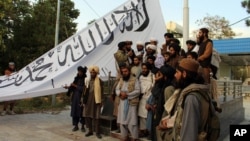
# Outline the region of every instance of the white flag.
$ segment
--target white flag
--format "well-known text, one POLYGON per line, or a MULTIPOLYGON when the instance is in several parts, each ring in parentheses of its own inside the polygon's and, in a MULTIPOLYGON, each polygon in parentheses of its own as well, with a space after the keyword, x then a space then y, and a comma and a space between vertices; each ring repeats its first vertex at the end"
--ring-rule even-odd
POLYGON ((62 86, 71 83, 76 75, 78 66, 84 66, 95 65, 99 66, 101 70, 100 75, 103 76, 108 75, 109 70, 114 77, 116 72, 113 55, 118 49, 117 44, 121 41, 131 40, 134 44, 138 41, 149 41, 150 37, 154 37, 161 43, 164 39, 164 34, 166 31, 161 9, 158 0, 130 0, 110 12, 95 22, 58 45, 16 73, 9 76, 0 76, 0 101, 19 99, 33 97, 34 97, 54 94, 67 91, 62 86))

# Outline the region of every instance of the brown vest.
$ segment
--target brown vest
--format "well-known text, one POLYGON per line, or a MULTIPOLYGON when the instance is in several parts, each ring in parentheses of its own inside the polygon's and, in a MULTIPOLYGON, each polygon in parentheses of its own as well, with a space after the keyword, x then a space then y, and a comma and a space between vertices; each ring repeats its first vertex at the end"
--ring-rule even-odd
MULTIPOLYGON (((198 55, 199 56, 203 55, 205 53, 206 47, 208 43, 209 42, 213 43, 212 40, 208 39, 206 41, 201 43, 199 48, 198 55)), ((210 67, 212 56, 212 52, 207 59, 206 57, 203 61, 201 61, 199 62, 202 67, 210 67)))
MULTIPOLYGON (((128 81, 128 92, 130 92, 134 91, 135 87, 136 79, 137 78, 131 75, 128 81)), ((137 106, 139 103, 139 96, 132 99, 129 99, 129 104, 133 106, 137 106)), ((119 88, 120 89, 121 89, 124 83, 123 79, 121 77, 120 80, 119 85, 120 83, 119 88)))
POLYGON ((205 90, 202 90, 198 87, 193 87, 189 89, 187 89, 182 91, 180 95, 180 99, 178 101, 177 112, 177 116, 176 116, 173 134, 174 141, 180 141, 180 133, 182 125, 182 120, 184 107, 185 97, 190 94, 197 96, 201 104, 201 121, 199 129, 199 136, 201 132, 205 130, 206 122, 208 118, 209 105, 208 98, 204 98, 200 93, 208 93, 205 91, 206 92, 202 92, 205 90))

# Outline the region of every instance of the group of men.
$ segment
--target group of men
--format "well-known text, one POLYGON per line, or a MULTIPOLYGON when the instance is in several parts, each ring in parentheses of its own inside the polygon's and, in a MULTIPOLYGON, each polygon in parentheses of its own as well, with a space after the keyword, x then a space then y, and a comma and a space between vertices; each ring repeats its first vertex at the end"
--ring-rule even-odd
POLYGON ((98 77, 99 72, 99 68, 98 66, 94 66, 86 67, 79 66, 77 69, 77 75, 74 80, 70 85, 71 86, 64 86, 64 88, 68 89, 67 95, 71 97, 71 109, 72 125, 75 127, 71 130, 74 131, 78 131, 79 129, 78 124, 81 123, 81 131, 85 133, 85 124, 88 129, 88 133, 85 134, 86 137, 92 136, 94 131, 95 131, 96 135, 97 138, 101 139, 102 137, 100 133, 99 122, 100 117, 101 113, 101 109, 103 101, 103 84, 102 80, 98 77), (90 78, 85 78, 87 77, 86 72, 87 74, 87 69, 88 70, 90 74, 90 78), (93 126, 94 124, 94 128, 93 130, 93 126))
POLYGON ((117 75, 117 80, 113 88, 114 110, 114 114, 117 118, 118 127, 124 141, 136 141, 140 137, 146 137, 150 140, 157 141, 185 141, 206 139, 206 136, 202 136, 205 130, 204 127, 207 121, 209 113, 209 103, 208 99, 211 98, 210 91, 210 84, 211 63, 213 43, 208 37, 209 30, 205 28, 200 28, 197 41, 189 40, 186 43, 188 48, 187 52, 181 49, 179 40, 174 38, 172 33, 166 33, 164 36, 166 42, 159 48, 157 40, 152 38, 149 42, 144 43, 140 41, 136 43, 136 50, 132 50, 132 41, 123 41, 118 44, 118 51, 113 55, 116 61, 117 75))
MULTIPOLYGON (((182 50, 178 39, 173 38, 173 34, 169 33, 164 34, 165 43, 159 48, 157 40, 152 38, 149 42, 144 43, 140 41, 136 43, 136 50, 131 49, 133 44, 131 41, 123 41, 118 44, 118 50, 114 55, 117 71, 117 80, 114 85, 113 89, 114 111, 121 134, 124 141, 136 141, 140 137, 148 137, 148 139, 155 141, 193 141, 200 140, 200 135, 207 120, 209 111, 208 104, 204 104, 203 96, 198 96, 202 94, 209 96, 209 88, 211 67, 211 60, 213 47, 213 43, 208 37, 208 28, 200 28, 197 41, 187 40, 187 52, 182 50)), ((72 123, 74 127, 72 131, 80 130, 78 124, 81 123, 81 130, 85 133, 85 124, 89 131, 84 136, 92 136, 94 131, 99 139, 102 138, 99 127, 99 122, 103 100, 103 81, 98 77, 99 71, 99 66, 93 66, 85 67, 79 66, 77 69, 77 74, 73 82, 69 86, 65 86, 68 91, 67 95, 71 97, 71 109, 72 123), (87 70, 90 74, 90 78, 87 78, 87 70)), ((6 114, 6 109, 8 104, 7 102, 1 115, 6 114)), ((8 75, 14 71, 13 67, 10 66, 8 75)), ((13 103, 10 108, 12 114, 13 112, 13 103)))

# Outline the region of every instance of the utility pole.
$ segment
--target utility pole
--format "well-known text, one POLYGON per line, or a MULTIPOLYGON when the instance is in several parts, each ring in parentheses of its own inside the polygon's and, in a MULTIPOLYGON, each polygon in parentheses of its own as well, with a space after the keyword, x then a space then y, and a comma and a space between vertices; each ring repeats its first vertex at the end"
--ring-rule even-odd
POLYGON ((183 0, 183 5, 184 3, 183 8, 183 44, 182 46, 185 51, 187 50, 186 46, 185 42, 186 44, 186 42, 189 38, 189 13, 188 0, 183 0))
MULTIPOLYGON (((60 13, 60 0, 57 0, 57 11, 56 20, 55 35, 55 42, 54 46, 57 46, 58 44, 59 29, 59 25, 60 13)), ((52 106, 54 106, 56 102, 56 94, 52 95, 52 106)))

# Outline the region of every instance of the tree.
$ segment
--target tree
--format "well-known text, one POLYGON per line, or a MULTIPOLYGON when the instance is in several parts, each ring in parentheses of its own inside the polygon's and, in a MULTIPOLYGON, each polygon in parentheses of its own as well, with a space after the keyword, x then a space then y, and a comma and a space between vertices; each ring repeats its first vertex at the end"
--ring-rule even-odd
POLYGON ((4 37, 7 33, 8 29, 7 26, 6 21, 8 17, 7 12, 8 14, 12 6, 12 0, 7 0, 3 1, 0 1, 0 5, 1 9, 0 14, 0 48, 2 52, 5 47, 4 44, 4 37))
POLYGON ((0 1, 0 7, 4 9, 0 11, 0 54, 1 52, 0 59, 0 65, 1 63, 0 70, 2 73, 8 64, 9 61, 16 61, 15 59, 16 53, 15 49, 13 47, 13 43, 15 38, 14 35, 15 29, 20 26, 23 20, 23 18, 30 14, 31 8, 31 6, 28 0, 3 0, 5 1, 0 1))
MULTIPOLYGON (((242 7, 245 8, 246 8, 247 13, 250 14, 250 0, 245 0, 241 2, 242 7)), ((250 26, 250 19, 247 19, 246 21, 246 25, 249 26, 250 26)))
POLYGON ((205 27, 209 29, 209 38, 214 39, 219 39, 232 38, 236 35, 234 31, 233 31, 229 25, 229 21, 227 20, 223 17, 217 16, 219 15, 213 16, 208 15, 202 19, 196 21, 196 24, 199 26, 205 27))
MULTIPOLYGON (((54 47, 56 15, 57 5, 57 0, 37 0, 33 3, 30 3, 31 0, 1 0, 0 3, 1 10, 0 13, 0 75, 8 64, 9 61, 14 61, 18 65, 18 69, 23 67, 49 50, 54 47), (14 24, 10 27, 11 26, 5 22, 12 20, 14 24), (6 35, 10 33, 10 30, 12 36, 6 40, 6 35)), ((75 9, 72 0, 61 0, 60 11, 59 41, 59 43, 63 41, 76 32, 76 28, 77 24, 73 21, 79 16, 79 10, 75 9)))
MULTIPOLYGON (((38 0, 33 6, 33 11, 31 16, 25 18, 21 26, 15 30, 15 34, 14 47, 18 52, 16 57, 22 67, 26 65, 46 52, 54 47, 55 33, 56 14, 57 8, 57 0, 38 0)), ((74 9, 74 3, 70 0, 62 0, 60 7, 60 14, 59 37, 59 43, 65 40, 76 32, 76 28, 77 24, 73 21, 79 16, 79 10, 74 9)))

